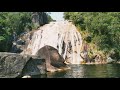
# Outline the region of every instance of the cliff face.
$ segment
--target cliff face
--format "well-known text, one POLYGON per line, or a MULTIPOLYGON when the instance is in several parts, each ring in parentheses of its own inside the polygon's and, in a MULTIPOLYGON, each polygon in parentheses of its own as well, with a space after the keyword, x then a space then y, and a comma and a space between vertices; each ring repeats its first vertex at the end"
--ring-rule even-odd
POLYGON ((48 23, 48 19, 46 13, 42 12, 33 12, 32 15, 32 22, 38 26, 40 26, 48 23))

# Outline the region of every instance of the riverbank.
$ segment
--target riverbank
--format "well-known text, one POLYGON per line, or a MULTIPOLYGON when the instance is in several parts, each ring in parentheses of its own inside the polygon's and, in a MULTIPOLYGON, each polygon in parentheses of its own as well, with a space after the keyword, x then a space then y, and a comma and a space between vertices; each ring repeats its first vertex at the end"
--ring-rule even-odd
POLYGON ((120 64, 120 61, 116 61, 118 62, 86 62, 88 63, 82 62, 80 64, 92 65, 90 64, 120 64))

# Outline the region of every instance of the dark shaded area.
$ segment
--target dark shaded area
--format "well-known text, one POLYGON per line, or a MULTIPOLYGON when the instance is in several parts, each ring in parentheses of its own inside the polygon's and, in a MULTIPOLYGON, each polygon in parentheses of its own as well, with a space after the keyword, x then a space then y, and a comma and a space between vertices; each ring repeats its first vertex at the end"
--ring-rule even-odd
POLYGON ((34 75, 40 75, 38 74, 42 75, 40 74, 46 74, 46 68, 45 59, 41 59, 36 57, 30 57, 29 61, 27 62, 23 69, 22 74, 23 75, 31 75, 29 76, 34 75))

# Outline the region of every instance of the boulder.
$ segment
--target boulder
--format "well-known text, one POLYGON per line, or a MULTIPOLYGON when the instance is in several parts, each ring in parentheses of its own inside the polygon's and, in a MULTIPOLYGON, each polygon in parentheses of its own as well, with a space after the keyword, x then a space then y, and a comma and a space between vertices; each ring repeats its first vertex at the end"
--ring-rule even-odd
POLYGON ((39 57, 32 56, 31 58, 30 56, 29 62, 28 60, 22 71, 22 76, 26 76, 29 75, 27 76, 38 75, 42 75, 46 74, 46 66, 45 59, 37 58, 39 57))
POLYGON ((31 55, 27 55, 23 54, 25 55, 15 53, 1 52, 0 53, 0 78, 19 78, 23 77, 28 78, 25 76, 29 76, 31 77, 35 75, 39 75, 41 77, 46 77, 47 71, 53 72, 58 71, 69 69, 65 63, 63 62, 65 61, 63 57, 58 53, 58 50, 50 46, 47 45, 45 46, 39 50, 38 51, 36 55, 36 56, 31 55))
POLYGON ((68 68, 64 62, 65 62, 64 58, 58 53, 58 50, 51 46, 46 45, 46 46, 43 47, 39 50, 38 51, 36 55, 39 57, 43 58, 44 60, 45 58, 46 66, 47 71, 48 71, 52 72, 61 70, 66 69, 68 68))
POLYGON ((43 59, 38 58, 33 56, 23 55, 18 54, 14 53, 0 52, 0 78, 12 78, 21 77, 27 75, 43 74, 45 74, 46 67, 45 66, 45 60, 43 59))

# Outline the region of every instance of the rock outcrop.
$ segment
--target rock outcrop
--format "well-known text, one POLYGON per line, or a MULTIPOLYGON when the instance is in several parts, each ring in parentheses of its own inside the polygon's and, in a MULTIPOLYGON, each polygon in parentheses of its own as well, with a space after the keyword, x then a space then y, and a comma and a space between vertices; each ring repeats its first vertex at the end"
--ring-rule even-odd
POLYGON ((30 41, 32 38, 34 32, 32 31, 28 32, 30 33, 26 32, 22 33, 19 38, 15 41, 13 43, 11 50, 12 53, 20 53, 25 49, 26 49, 28 45, 30 42, 30 41))
POLYGON ((12 78, 21 77, 25 75, 34 75, 41 74, 45 74, 46 72, 45 60, 44 59, 40 59, 37 57, 33 57, 26 55, 22 55, 13 53, 1 52, 0 53, 0 78, 12 78))

